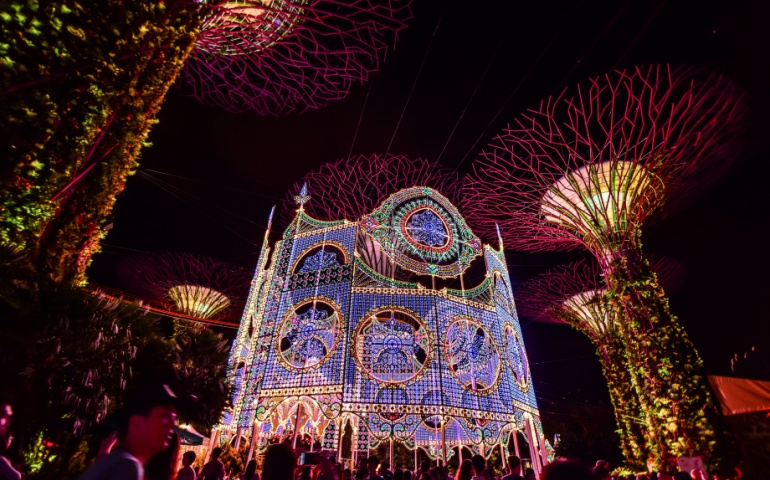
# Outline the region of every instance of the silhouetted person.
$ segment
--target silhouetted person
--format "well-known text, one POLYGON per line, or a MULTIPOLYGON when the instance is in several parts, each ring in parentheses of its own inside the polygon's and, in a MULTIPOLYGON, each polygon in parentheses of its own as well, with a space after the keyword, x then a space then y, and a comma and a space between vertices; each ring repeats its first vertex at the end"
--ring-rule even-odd
POLYGON ((296 461, 292 447, 284 442, 279 444, 271 445, 267 450, 265 457, 262 474, 262 480, 293 480, 296 461))
POLYGON ((507 459, 508 473, 507 475, 503 476, 501 480, 523 480, 523 477, 521 475, 521 460, 518 456, 514 455, 509 455, 507 459))
POLYGON ((527 468, 524 473, 524 479, 527 480, 536 480, 536 476, 534 470, 531 468, 527 468))
POLYGON ((542 480, 592 480, 592 475, 590 470, 582 464, 574 461, 566 460, 558 460, 543 468, 542 480))
POLYGON ((179 460, 180 440, 178 435, 174 433, 171 438, 167 447, 163 450, 153 455, 144 465, 145 475, 145 480, 172 480, 175 476, 175 470, 179 460))
POLYGON ((464 459, 459 466, 457 471, 455 475, 455 480, 471 480, 473 476, 473 467, 472 463, 470 459, 464 459))
POLYGON ((594 480, 609 480, 610 477, 609 470, 605 467, 597 463, 597 465, 591 470, 594 480))
POLYGON ((0 478, 11 480, 20 480, 21 476, 20 472, 15 469, 5 455, 10 446, 12 439, 10 429, 11 418, 13 413, 11 405, 8 402, 4 401, 0 403, 0 478))
POLYGON ((155 454, 167 448, 176 422, 176 410, 177 398, 167 385, 153 385, 135 392, 128 397, 118 430, 118 445, 108 454, 99 459, 79 477, 79 480, 144 480, 144 464, 155 454))
POLYGON ((215 447, 211 453, 211 460, 203 466, 200 476, 202 480, 223 480, 225 476, 225 468, 223 462, 219 460, 222 450, 221 448, 215 447))
POLYGON ((484 457, 480 455, 476 454, 471 458, 471 462, 473 467, 474 473, 474 477, 472 477, 472 480, 485 480, 483 474, 486 467, 486 462, 484 457))
POLYGON ((176 480, 196 480, 196 473, 192 466, 194 462, 197 454, 193 451, 186 451, 182 456, 182 467, 177 474, 176 480))
POLYGON ((383 477, 386 480, 393 480, 393 474, 390 470, 390 466, 389 462, 385 461, 380 464, 379 471, 379 475, 383 477))
POLYGON ((252 459, 248 463, 242 478, 245 480, 259 480, 259 476, 257 472, 257 464, 256 460, 252 459))
POLYGON ((369 474, 369 480, 384 480, 383 477, 377 474, 377 468, 379 464, 379 460, 376 456, 372 455, 367 460, 367 466, 369 474))

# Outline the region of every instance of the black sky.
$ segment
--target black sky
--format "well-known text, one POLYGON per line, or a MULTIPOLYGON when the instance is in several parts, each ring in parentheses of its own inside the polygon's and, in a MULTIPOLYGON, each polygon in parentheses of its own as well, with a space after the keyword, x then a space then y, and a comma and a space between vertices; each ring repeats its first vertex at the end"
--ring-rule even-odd
MULTIPOLYGON (((354 88, 348 97, 323 109, 271 119, 247 114, 235 115, 201 105, 177 88, 169 94, 150 137, 153 147, 143 150, 140 173, 130 179, 114 210, 114 226, 89 273, 93 282, 122 287, 113 271, 116 264, 135 251, 184 251, 214 256, 253 269, 270 206, 281 201, 287 189, 311 168, 348 155, 367 93, 369 97, 352 153, 385 153, 423 59, 425 64, 389 152, 437 159, 467 104, 467 109, 439 162, 466 172, 476 154, 517 114, 563 88, 613 69, 649 63, 695 64, 726 74, 747 92, 752 123, 740 164, 719 183, 674 216, 646 230, 645 249, 679 259, 686 269, 682 287, 671 295, 671 304, 705 360, 708 373, 730 374, 730 356, 756 347, 756 351, 738 362, 737 374, 770 379, 769 365, 758 360, 769 357, 770 314, 766 305, 770 292, 769 164, 770 56, 770 1, 589 1, 576 2, 497 0, 472 2, 415 0, 414 17, 380 70, 368 83, 354 88), (175 196, 147 179, 147 174, 176 188, 175 196)), ((522 321, 537 393, 555 409, 559 403, 608 402, 590 342, 565 326, 522 321)), ((512 252, 507 256, 514 286, 543 271, 581 254, 533 254, 512 252)))

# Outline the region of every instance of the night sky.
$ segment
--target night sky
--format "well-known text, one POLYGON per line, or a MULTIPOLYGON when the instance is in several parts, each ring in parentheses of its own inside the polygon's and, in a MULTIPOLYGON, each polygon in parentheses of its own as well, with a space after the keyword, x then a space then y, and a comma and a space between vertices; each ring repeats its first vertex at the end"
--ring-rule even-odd
MULTIPOLYGON (((89 272, 91 281, 123 289, 115 267, 133 253, 148 251, 183 251, 216 257, 253 270, 271 205, 282 202, 287 190, 307 171, 352 153, 385 153, 403 110, 403 118, 389 152, 424 157, 464 172, 491 138, 525 109, 571 85, 613 69, 651 63, 694 64, 725 74, 747 92, 751 125, 740 162, 723 180, 672 216, 645 229, 645 250, 678 259, 686 269, 679 289, 670 294, 671 304, 705 361, 707 373, 770 379, 770 316, 766 304, 770 294, 769 220, 770 112, 770 1, 633 1, 599 2, 513 1, 447 2, 416 0, 413 18, 380 70, 366 84, 354 87, 349 96, 318 111, 299 112, 278 118, 235 115, 200 104, 177 87, 170 92, 149 139, 154 145, 142 152, 139 173, 130 179, 114 210, 114 226, 89 272), (742 355, 733 374, 730 360, 735 352, 742 355), (404 109, 412 85, 415 91, 404 109)), ((570 405, 610 403, 590 341, 566 326, 533 323, 523 318, 524 336, 544 417, 561 414, 570 405)), ((508 260, 514 288, 538 273, 585 254, 536 254, 509 252, 508 260)))

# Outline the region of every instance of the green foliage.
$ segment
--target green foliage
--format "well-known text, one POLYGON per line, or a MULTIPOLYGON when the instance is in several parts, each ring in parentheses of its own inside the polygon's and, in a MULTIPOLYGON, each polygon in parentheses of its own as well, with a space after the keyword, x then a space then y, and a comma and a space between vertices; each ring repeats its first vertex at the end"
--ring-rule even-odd
POLYGON ((55 280, 80 283, 92 255, 98 251, 103 226, 126 180, 136 166, 136 159, 168 90, 191 51, 200 21, 200 5, 180 0, 161 2, 146 0, 108 0, 97 9, 81 0, 60 0, 45 3, 12 1, 0 4, 0 150, 7 174, 0 181, 0 243, 28 250, 39 256, 37 267, 55 280))
POLYGON ((93 460, 100 437, 92 429, 120 404, 127 384, 142 381, 162 381, 170 385, 181 398, 195 395, 199 402, 182 405, 179 414, 180 420, 192 424, 200 431, 207 432, 229 400, 229 392, 225 385, 225 368, 228 351, 226 339, 210 330, 188 331, 183 337, 165 338, 157 318, 134 306, 75 287, 38 278, 25 256, 0 246, 0 312, 4 320, 0 325, 0 359, 5 367, 0 372, 0 388, 14 398, 14 435, 22 441, 26 467, 39 478, 72 478, 93 460))
POLYGON ((646 419, 645 433, 654 466, 659 468, 673 464, 678 456, 702 456, 710 469, 717 470, 724 466, 724 460, 717 444, 717 432, 714 426, 717 412, 702 372, 703 364, 688 336, 669 309, 668 301, 640 248, 630 248, 608 266, 606 299, 621 320, 622 340, 632 382, 646 419))
POLYGON ((227 442, 222 447, 222 452, 219 458, 225 466, 226 471, 230 472, 232 475, 236 475, 244 471, 245 467, 243 459, 246 458, 246 452, 248 449, 248 442, 244 442, 240 451, 237 450, 227 442))

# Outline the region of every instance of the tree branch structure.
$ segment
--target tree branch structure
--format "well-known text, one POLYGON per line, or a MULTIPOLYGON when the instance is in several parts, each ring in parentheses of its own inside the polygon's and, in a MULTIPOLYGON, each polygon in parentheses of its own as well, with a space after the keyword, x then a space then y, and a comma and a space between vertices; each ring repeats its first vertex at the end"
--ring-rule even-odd
POLYGON ((713 181, 735 160, 747 104, 734 84, 720 76, 693 69, 654 65, 612 72, 548 100, 521 116, 489 145, 481 156, 468 183, 464 202, 475 206, 469 212, 471 227, 490 236, 498 222, 508 247, 530 250, 588 249, 598 260, 606 287, 605 298, 616 316, 633 383, 645 413, 648 430, 648 447, 658 468, 682 456, 703 456, 713 467, 721 463, 713 421, 717 413, 702 374, 702 362, 685 332, 668 308, 668 300, 642 251, 641 229, 644 222, 665 205, 668 213, 713 181))
POLYGON ((253 111, 260 115, 275 115, 295 110, 317 109, 346 96, 352 86, 366 81, 371 73, 376 71, 411 16, 410 0, 236 0, 206 5, 206 13, 196 47, 183 73, 183 82, 200 101, 236 112, 253 111))
POLYGON ((374 154, 353 156, 325 164, 315 171, 308 173, 290 191, 284 203, 284 212, 293 212, 296 208, 296 200, 292 192, 300 191, 302 185, 307 185, 307 193, 314 199, 303 206, 306 212, 313 217, 321 219, 345 218, 349 220, 357 220, 363 215, 371 212, 385 199, 399 190, 416 186, 423 186, 432 188, 454 202, 459 196, 461 185, 459 177, 449 169, 422 158, 413 158, 399 154, 374 154))

